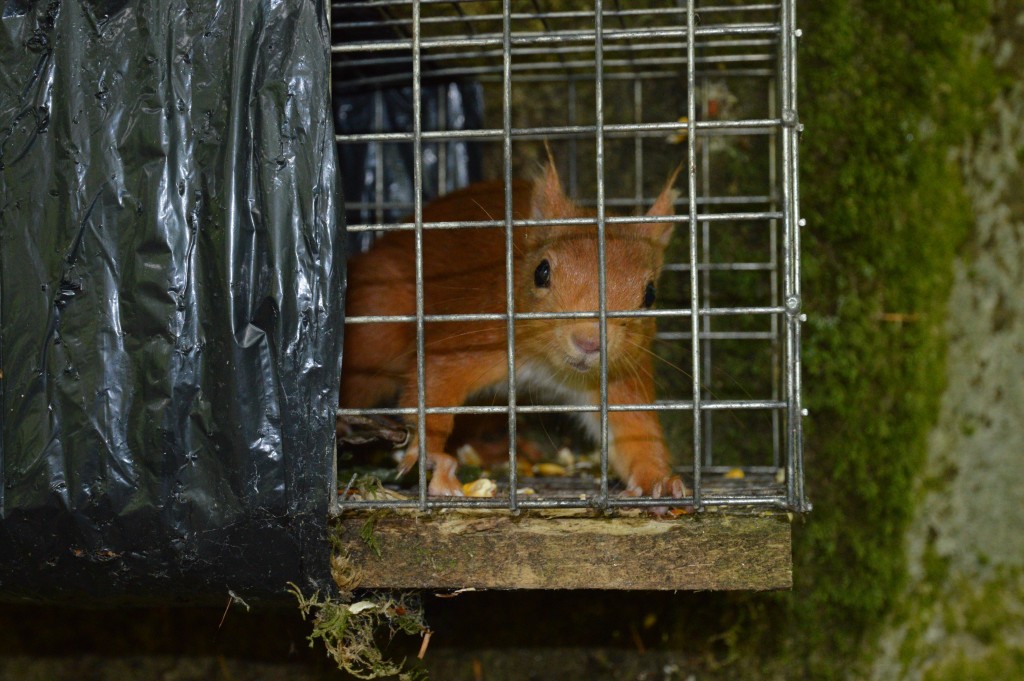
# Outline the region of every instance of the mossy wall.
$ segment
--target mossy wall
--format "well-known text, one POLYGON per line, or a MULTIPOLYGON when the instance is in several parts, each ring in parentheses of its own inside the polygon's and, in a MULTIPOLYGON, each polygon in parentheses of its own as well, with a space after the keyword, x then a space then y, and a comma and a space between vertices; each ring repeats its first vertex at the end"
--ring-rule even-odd
POLYGON ((989 122, 982 134, 957 147, 957 157, 973 212, 972 231, 956 259, 948 319, 947 387, 941 402, 938 421, 930 433, 927 459, 917 478, 917 505, 907 535, 908 582, 887 621, 871 675, 876 679, 1024 679, 1024 490, 1024 293, 1024 79, 1024 41, 1020 39, 1024 8, 1020 3, 998 2, 989 28, 977 38, 978 52, 990 55, 998 72, 1007 76, 987 110, 989 122))
POLYGON ((1021 332, 1008 329, 997 343, 987 339, 997 322, 979 324, 995 306, 1019 321, 1017 307, 997 304, 1022 292, 1020 276, 979 282, 973 274, 975 258, 1020 261, 1022 252, 1014 231, 985 225, 1016 211, 1016 234, 1024 217, 1017 184, 1022 138, 1005 132, 1024 112, 1019 91, 1021 38, 1019 10, 1010 2, 801 2, 801 117, 808 131, 802 145, 805 302, 809 317, 804 354, 809 489, 816 509, 795 532, 795 591, 768 607, 743 639, 770 645, 744 665, 749 676, 758 668, 786 678, 1012 678, 1024 673, 1020 625, 1022 555, 995 561, 973 546, 1007 545, 1002 524, 1021 520, 1020 495, 998 480, 1019 480, 1012 462, 1021 452, 1022 424, 996 404, 999 437, 986 439, 977 458, 946 433, 963 429, 962 420, 990 414, 988 401, 1021 375, 1021 332), (978 362, 970 353, 986 346, 1016 348, 1017 359, 999 363, 997 371, 963 371, 978 362), (957 371, 947 390, 947 362, 957 371), (970 343, 956 335, 965 330, 974 334, 970 343), (958 500, 971 511, 953 513, 958 500), (958 291, 950 303, 955 272, 958 291))
POLYGON ((801 116, 809 131, 802 144, 803 212, 809 224, 804 236, 806 305, 809 318, 804 355, 806 402, 811 414, 807 436, 808 484, 816 509, 796 534, 796 590, 786 604, 795 645, 811 654, 800 657, 814 675, 837 676, 856 658, 892 605, 906 575, 903 540, 917 500, 914 482, 924 463, 929 430, 935 422, 945 378, 945 319, 955 257, 973 222, 951 149, 980 130, 997 83, 989 60, 972 52, 973 37, 985 28, 990 4, 982 0, 896 3, 868 0, 858 2, 800 3, 800 21, 808 36, 802 46, 801 116))
POLYGON ((975 223, 953 149, 969 142, 990 121, 990 104, 1006 77, 995 69, 991 55, 976 49, 978 35, 987 30, 993 6, 984 0, 897 3, 861 0, 850 2, 799 2, 799 22, 806 34, 801 46, 800 109, 807 131, 801 145, 802 207, 808 226, 803 235, 805 303, 809 318, 804 344, 805 400, 810 412, 806 442, 808 486, 816 510, 795 528, 795 590, 767 606, 763 621, 751 623, 748 640, 773 644, 751 667, 768 668, 785 677, 837 678, 864 674, 882 624, 901 595, 908 575, 904 540, 922 494, 918 485, 946 379, 946 319, 955 260, 975 223))

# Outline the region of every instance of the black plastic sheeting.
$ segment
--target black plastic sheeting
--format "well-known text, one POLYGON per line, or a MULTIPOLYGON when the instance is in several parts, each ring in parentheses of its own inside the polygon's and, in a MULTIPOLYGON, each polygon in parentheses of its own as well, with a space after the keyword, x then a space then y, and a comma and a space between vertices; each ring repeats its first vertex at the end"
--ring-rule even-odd
MULTIPOLYGON (((347 224, 366 224, 380 222, 397 222, 408 218, 412 213, 414 190, 413 143, 348 143, 340 160, 348 209, 346 214, 347 224)), ((348 92, 336 82, 334 104, 336 131, 341 134, 412 132, 414 120, 412 87, 394 87, 368 91, 348 92)), ((423 198, 425 202, 480 180, 482 173, 481 151, 478 143, 456 138, 441 142, 423 143, 422 168, 423 198)), ((479 83, 468 81, 442 81, 431 83, 421 90, 421 123, 423 131, 479 129, 483 127, 483 90, 479 83)), ((368 231, 349 234, 349 252, 364 252, 371 245, 373 234, 368 231)))
POLYGON ((247 600, 283 596, 287 580, 309 589, 330 589, 327 523, 333 485, 334 412, 337 403, 343 313, 344 239, 329 96, 329 28, 325 4, 307 0, 182 2, 171 0, 0 0, 0 426, 0 598, 96 605, 155 602, 226 602, 229 590, 247 600))

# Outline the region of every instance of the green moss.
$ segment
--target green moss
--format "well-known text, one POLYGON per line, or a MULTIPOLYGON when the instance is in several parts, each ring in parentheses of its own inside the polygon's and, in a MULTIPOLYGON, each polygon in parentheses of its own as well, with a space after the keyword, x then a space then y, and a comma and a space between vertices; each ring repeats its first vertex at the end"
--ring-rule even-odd
POLYGON ((979 657, 969 657, 961 651, 951 660, 940 667, 929 671, 923 677, 923 681, 961 681, 968 679, 978 681, 1011 679, 1024 677, 1024 650, 1017 648, 998 647, 987 651, 979 657))
POLYGON ((349 594, 339 598, 321 597, 318 592, 306 598, 295 584, 289 584, 289 591, 296 597, 303 619, 312 618, 312 633, 307 637, 311 648, 318 639, 323 642, 329 657, 333 658, 340 669, 359 679, 371 679, 396 677, 401 681, 417 681, 425 677, 423 670, 415 666, 407 668, 404 661, 396 662, 385 657, 386 644, 382 646, 378 639, 382 637, 389 644, 399 631, 407 635, 424 635, 427 630, 418 598, 406 592, 369 592, 362 600, 353 603, 349 594))
POLYGON ((973 219, 948 149, 979 130, 998 81, 988 63, 973 56, 968 40, 983 28, 990 5, 983 0, 897 3, 866 1, 840 3, 803 3, 800 10, 807 37, 802 48, 802 118, 809 132, 802 142, 803 211, 809 225, 804 234, 805 304, 809 317, 804 354, 806 401, 811 413, 806 441, 808 485, 816 507, 805 526, 795 532, 795 594, 787 603, 793 624, 795 646, 823 653, 806 657, 809 672, 834 677, 847 668, 865 639, 889 610, 905 576, 903 537, 916 501, 914 480, 923 467, 927 435, 935 419, 944 382, 945 342, 942 331, 955 257, 973 219), (897 313, 909 322, 888 322, 884 313, 897 313))
POLYGON ((371 514, 367 519, 360 531, 360 538, 373 552, 379 559, 381 556, 381 551, 379 541, 375 534, 376 524, 380 517, 380 514, 371 514))
POLYGON ((795 532, 795 593, 788 603, 795 647, 822 652, 804 659, 815 676, 839 676, 892 605, 905 577, 903 537, 916 501, 914 479, 923 468, 927 434, 935 420, 944 380, 945 342, 942 331, 954 259, 972 224, 972 214, 948 150, 979 130, 999 81, 989 63, 971 54, 969 40, 983 28, 990 8, 985 0, 895 3, 864 0, 860 2, 801 4, 801 22, 808 34, 802 49, 802 118, 809 132, 802 142, 803 211, 809 225, 804 234, 805 304, 809 317, 804 354, 806 401, 811 413, 806 441, 808 485, 816 507, 805 526, 795 532), (883 313, 897 313, 910 322, 888 322, 883 313))
POLYGON ((951 678, 989 680, 1021 678, 1021 665, 1024 660, 1024 647, 1021 643, 1019 626, 1024 612, 1024 572, 1019 568, 998 567, 983 579, 952 571, 947 560, 940 559, 934 551, 927 550, 924 558, 925 574, 897 610, 897 619, 904 628, 899 653, 902 677, 925 660, 925 678, 938 680, 951 678), (924 635, 940 627, 944 636, 924 635), (1008 668, 1018 673, 1007 673, 1008 668))

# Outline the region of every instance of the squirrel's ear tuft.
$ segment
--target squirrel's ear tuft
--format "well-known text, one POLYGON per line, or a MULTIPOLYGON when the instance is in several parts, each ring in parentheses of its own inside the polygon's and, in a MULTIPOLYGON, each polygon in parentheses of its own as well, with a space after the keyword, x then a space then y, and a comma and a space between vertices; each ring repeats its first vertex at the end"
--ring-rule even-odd
POLYGON ((534 181, 531 195, 530 218, 536 220, 571 216, 574 212, 572 203, 564 194, 553 158, 548 161, 544 168, 543 175, 534 181))
MULTIPOLYGON (((666 183, 662 191, 651 208, 646 215, 650 217, 671 217, 675 216, 674 202, 681 193, 673 186, 682 168, 681 163, 674 171, 666 183)), ((671 238, 674 225, 673 221, 662 223, 645 223, 644 227, 652 231, 652 238, 663 247, 667 246, 671 238)))
MULTIPOLYGON (((529 219, 535 220, 556 219, 574 216, 574 204, 564 195, 556 168, 553 161, 549 161, 544 168, 542 176, 535 179, 531 190, 529 219)), ((551 236, 556 227, 548 226, 534 226, 526 228, 525 234, 527 247, 534 248, 551 236)))

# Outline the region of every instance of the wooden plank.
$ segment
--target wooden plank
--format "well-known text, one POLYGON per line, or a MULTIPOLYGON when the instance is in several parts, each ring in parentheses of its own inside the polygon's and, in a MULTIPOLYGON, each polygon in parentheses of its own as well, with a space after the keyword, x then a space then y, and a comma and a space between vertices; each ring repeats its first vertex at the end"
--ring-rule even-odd
POLYGON ((458 513, 424 516, 390 514, 382 516, 346 515, 337 521, 340 540, 335 558, 337 578, 344 588, 481 589, 771 590, 792 588, 791 527, 787 514, 747 515, 716 512, 665 519, 648 517, 510 516, 506 514, 458 513), (372 526, 372 540, 380 555, 359 535, 372 526))

